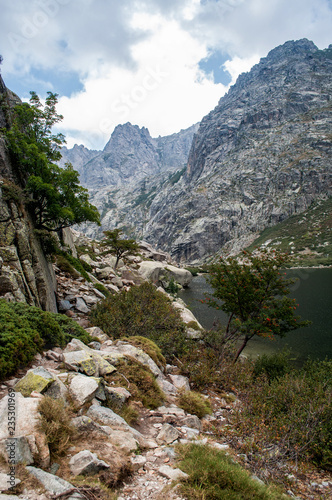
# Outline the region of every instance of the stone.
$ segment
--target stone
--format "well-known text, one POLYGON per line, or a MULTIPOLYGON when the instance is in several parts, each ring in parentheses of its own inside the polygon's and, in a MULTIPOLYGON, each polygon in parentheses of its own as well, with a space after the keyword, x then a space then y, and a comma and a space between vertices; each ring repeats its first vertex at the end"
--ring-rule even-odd
POLYGON ((170 378, 173 385, 178 389, 186 391, 190 391, 190 387, 188 378, 184 376, 180 375, 174 375, 170 374, 169 377, 170 378))
POLYGON ((159 468, 158 471, 161 475, 173 481, 176 481, 181 479, 185 479, 189 477, 188 474, 185 473, 178 468, 174 469, 168 465, 164 465, 159 468))
POLYGON ((102 269, 96 269, 96 273, 99 279, 103 279, 101 280, 107 279, 114 276, 114 271, 113 267, 105 267, 102 269))
POLYGON ((93 260, 88 254, 84 254, 79 257, 80 259, 80 260, 84 262, 92 267, 98 267, 99 263, 94 261, 93 260))
MULTIPOLYGON (((44 470, 31 466, 26 467, 27 471, 35 477, 39 481, 40 481, 46 490, 53 495, 60 495, 74 488, 72 484, 57 476, 44 471, 44 470)), ((83 499, 82 495, 77 492, 71 494, 68 500, 83 499)))
POLYGON ((90 327, 85 330, 91 335, 91 337, 97 338, 100 342, 104 342, 107 340, 109 340, 109 336, 104 333, 99 327, 90 327))
POLYGON ((101 422, 105 425, 112 426, 119 428, 129 428, 129 426, 125 420, 117 414, 108 408, 94 405, 92 405, 89 409, 86 415, 91 418, 101 422))
POLYGON ((104 391, 105 389, 106 399, 109 401, 120 407, 131 397, 131 393, 127 390, 125 388, 119 387, 105 386, 104 391))
POLYGON ((92 400, 97 392, 99 387, 99 383, 93 378, 82 375, 75 375, 72 379, 69 386, 69 391, 73 398, 78 404, 83 405, 87 402, 92 400))
POLYGON ((105 284, 106 287, 110 292, 114 294, 114 293, 118 293, 119 292, 119 288, 116 286, 112 284, 105 284))
POLYGON ((134 452, 138 449, 140 444, 138 439, 136 438, 129 432, 109 428, 110 430, 109 437, 109 441, 118 448, 122 450, 123 452, 128 454, 134 452))
POLYGON ((67 300, 60 300, 58 304, 58 308, 59 312, 64 312, 69 310, 73 307, 71 303, 67 300))
POLYGON ((195 428, 191 428, 186 426, 182 426, 181 429, 182 432, 189 440, 197 438, 200 432, 199 430, 195 428))
POLYGON ((182 419, 181 423, 185 426, 191 428, 196 429, 200 431, 202 430, 202 424, 199 418, 195 415, 188 415, 188 416, 183 419, 182 419))
POLYGON ((108 435, 108 433, 104 428, 104 427, 97 423, 87 416, 78 416, 80 417, 76 417, 71 420, 72 423, 78 431, 84 433, 88 433, 90 434, 94 432, 99 433, 104 435, 108 435))
POLYGON ((164 423, 159 433, 156 438, 157 443, 162 444, 170 444, 177 440, 180 435, 179 431, 177 431, 177 429, 171 425, 166 423, 165 425, 164 423))
POLYGON ((42 367, 40 367, 29 370, 26 374, 15 386, 15 390, 20 393, 24 396, 28 396, 34 391, 42 393, 53 383, 54 379, 53 375, 46 370, 42 367))
POLYGON ((89 376, 98 375, 98 369, 96 364, 91 354, 89 354, 85 349, 80 351, 66 352, 63 353, 63 361, 66 368, 76 371, 80 371, 84 373, 89 376))
POLYGON ((14 437, 0 440, 0 452, 5 458, 8 463, 10 463, 13 461, 18 464, 25 464, 29 465, 34 463, 33 455, 30 447, 28 438, 25 436, 18 437, 14 437))
POLYGON ((81 297, 77 297, 76 300, 75 308, 79 311, 83 313, 89 313, 90 310, 85 301, 81 297))
POLYGON ((65 350, 70 352, 79 350, 84 351, 89 358, 89 360, 91 356, 93 363, 90 361, 86 361, 86 366, 90 367, 91 375, 93 367, 96 367, 94 373, 96 376, 101 375, 101 376, 108 375, 116 371, 116 368, 112 365, 104 358, 103 353, 95 350, 91 349, 78 339, 73 339, 67 346, 65 350))
POLYGON ((46 396, 50 397, 54 399, 61 399, 64 401, 66 401, 68 394, 68 390, 67 388, 61 380, 57 377, 56 376, 54 381, 44 394, 46 396))
POLYGON ((156 409, 156 412, 163 414, 161 415, 170 416, 168 415, 173 416, 173 415, 180 418, 183 417, 185 417, 185 411, 175 405, 171 405, 170 407, 161 406, 156 409))
POLYGON ((110 467, 107 463, 99 459, 96 454, 88 450, 82 450, 71 458, 69 461, 69 464, 71 472, 74 476, 81 475, 95 475, 102 470, 109 469, 110 467))
POLYGON ((142 468, 143 468, 147 461, 146 457, 145 457, 141 455, 138 455, 134 457, 131 457, 131 462, 134 473, 135 472, 142 468))

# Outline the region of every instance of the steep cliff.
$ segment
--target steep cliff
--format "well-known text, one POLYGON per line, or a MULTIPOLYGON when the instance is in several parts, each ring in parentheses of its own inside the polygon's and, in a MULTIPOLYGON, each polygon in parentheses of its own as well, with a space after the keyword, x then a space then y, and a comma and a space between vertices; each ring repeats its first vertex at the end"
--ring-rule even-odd
MULTIPOLYGON (((0 297, 4 297, 10 300, 22 301, 32 305, 36 305, 46 310, 57 312, 55 293, 56 289, 55 276, 51 265, 46 259, 38 239, 35 234, 32 222, 24 207, 22 196, 22 192, 17 184, 15 173, 5 146, 4 139, 0 136, 0 297)), ((11 106, 19 99, 7 89, 0 75, 0 127, 5 127, 9 125, 11 106)))
POLYGON ((291 41, 273 50, 246 74, 241 75, 236 83, 220 101, 217 107, 203 119, 193 141, 184 178, 174 186, 168 187, 155 197, 150 207, 151 219, 145 228, 144 239, 170 252, 177 260, 194 261, 202 260, 219 251, 224 244, 231 240, 228 246, 240 248, 247 245, 266 227, 277 223, 296 213, 302 212, 317 198, 331 195, 332 185, 331 135, 332 109, 331 98, 332 46, 325 50, 319 50, 311 41, 305 40, 291 41))

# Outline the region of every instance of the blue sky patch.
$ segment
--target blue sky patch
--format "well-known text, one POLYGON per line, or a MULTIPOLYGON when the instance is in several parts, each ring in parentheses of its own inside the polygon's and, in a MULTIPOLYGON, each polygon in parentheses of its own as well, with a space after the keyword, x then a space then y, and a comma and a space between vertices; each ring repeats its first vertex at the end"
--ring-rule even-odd
POLYGON ((202 71, 208 75, 212 73, 214 82, 215 84, 220 83, 226 86, 229 85, 232 79, 229 72, 223 68, 223 64, 228 60, 231 59, 229 55, 218 51, 215 51, 210 53, 210 54, 207 58, 203 59, 199 62, 199 67, 202 71))
POLYGON ((31 90, 36 91, 41 98, 45 98, 48 91, 49 91, 59 94, 59 97, 66 96, 70 97, 72 94, 83 90, 83 85, 75 71, 69 72, 53 69, 41 69, 31 68, 31 70, 28 74, 21 77, 18 77, 8 73, 3 75, 6 82, 6 86, 22 98, 29 98, 31 90))

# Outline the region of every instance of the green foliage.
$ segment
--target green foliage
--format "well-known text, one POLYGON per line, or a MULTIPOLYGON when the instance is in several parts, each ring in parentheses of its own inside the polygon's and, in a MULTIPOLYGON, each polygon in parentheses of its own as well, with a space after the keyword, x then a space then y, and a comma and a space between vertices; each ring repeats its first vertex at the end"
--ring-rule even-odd
POLYGON ((186 412, 190 414, 195 415, 200 418, 203 418, 205 415, 213 413, 212 412, 211 406, 208 400, 204 398, 201 394, 193 391, 185 391, 181 393, 177 399, 177 405, 181 408, 186 412))
POLYGON ((220 499, 231 500, 280 500, 286 497, 276 490, 261 484, 249 477, 249 473, 236 464, 231 457, 226 455, 224 452, 216 450, 206 445, 198 445, 193 444, 176 447, 180 457, 180 469, 190 475, 179 488, 182 495, 191 500, 216 500, 220 499))
POLYGON ((41 245, 43 251, 46 256, 50 256, 60 251, 59 244, 59 243, 55 235, 46 230, 42 229, 35 229, 34 232, 38 239, 41 245))
POLYGON ((7 144, 20 182, 24 187, 27 194, 28 206, 37 228, 53 231, 78 223, 89 221, 99 223, 99 214, 97 210, 88 200, 88 191, 80 185, 78 172, 74 170, 71 164, 66 164, 65 168, 60 168, 55 163, 61 158, 60 147, 65 142, 63 134, 52 135, 52 127, 64 118, 56 113, 57 95, 49 92, 43 107, 38 96, 35 92, 31 92, 30 104, 24 103, 16 106, 14 110, 11 128, 6 131, 7 144))
POLYGON ((159 346, 167 359, 183 354, 187 348, 188 342, 185 337, 184 326, 179 312, 173 309, 171 302, 163 293, 158 291, 152 283, 144 282, 142 285, 133 287, 128 291, 123 291, 103 301, 99 302, 91 312, 91 320, 95 325, 100 327, 107 335, 116 339, 123 337, 141 336, 149 338, 159 346))
POLYGON ((242 351, 250 340, 256 336, 265 337, 273 339, 275 335, 282 337, 288 332, 304 326, 308 326, 310 322, 301 320, 299 316, 295 316, 294 312, 296 308, 295 299, 289 299, 289 285, 295 281, 287 278, 279 272, 281 268, 285 266, 289 256, 274 251, 270 252, 262 250, 257 255, 244 251, 241 257, 242 262, 234 257, 220 258, 220 261, 210 266, 210 272, 209 281, 214 289, 213 297, 218 300, 208 299, 208 305, 222 310, 230 316, 222 341, 225 343, 243 339, 234 360, 237 360, 242 351))
POLYGON ((6 179, 2 181, 1 190, 3 199, 7 201, 12 201, 18 204, 20 204, 25 200, 25 196, 23 190, 17 185, 10 181, 6 179))
POLYGON ((171 185, 175 185, 180 179, 182 177, 186 170, 186 167, 182 168, 184 169, 179 170, 172 175, 169 176, 169 182, 171 185))
POLYGON ((166 361, 159 347, 151 340, 145 337, 139 336, 133 336, 129 338, 123 338, 124 341, 128 341, 130 344, 135 346, 141 349, 150 356, 150 357, 157 365, 163 372, 166 367, 166 361))
POLYGON ((56 256, 56 264, 62 272, 69 274, 72 278, 76 279, 76 278, 80 277, 80 273, 71 265, 66 256, 60 254, 56 256))
POLYGON ((88 344, 91 340, 90 335, 74 321, 67 317, 62 315, 43 311, 39 308, 22 303, 9 303, 0 299, 0 380, 14 373, 18 368, 26 366, 38 352, 41 352, 43 348, 48 348, 56 345, 63 346, 73 338, 77 338, 88 344))
POLYGON ((172 276, 171 278, 164 287, 165 291, 173 296, 177 296, 179 289, 180 288, 172 276))
POLYGON ((108 377, 108 382, 114 382, 119 386, 123 386, 130 391, 132 399, 136 401, 141 401, 145 407, 153 409, 161 405, 165 398, 164 394, 157 383, 155 377, 149 368, 143 365, 131 357, 127 357, 126 359, 120 361, 117 365, 117 372, 108 377), (127 381, 129 382, 129 388, 128 386, 127 381))
POLYGON ((256 455, 260 455, 263 449, 272 443, 277 446, 279 455, 286 456, 293 460, 308 459, 313 461, 320 466, 331 469, 332 465, 332 361, 310 361, 299 371, 294 371, 287 373, 282 377, 273 379, 270 384, 262 379, 257 379, 255 384, 248 388, 243 396, 245 405, 238 417, 238 431, 241 436, 248 435, 256 444, 256 455))
POLYGON ((68 253, 63 251, 59 250, 56 255, 56 262, 58 267, 64 272, 70 275, 75 278, 82 276, 86 281, 90 282, 91 280, 89 276, 86 271, 82 261, 74 257, 68 253))
POLYGON ((122 233, 123 233, 121 229, 115 229, 112 231, 104 231, 105 238, 101 242, 102 247, 107 247, 110 249, 103 254, 106 254, 110 252, 115 254, 116 258, 116 262, 114 268, 115 270, 118 264, 121 257, 128 254, 137 254, 139 247, 134 239, 121 239, 120 237, 122 233))
POLYGON ((278 379, 282 377, 290 371, 289 352, 284 350, 279 352, 268 355, 266 354, 259 356, 255 362, 253 370, 253 377, 256 378, 260 376, 265 375, 270 383, 273 379, 278 379))
POLYGON ((95 288, 102 293, 106 298, 111 297, 112 294, 111 293, 105 286, 100 283, 96 283, 94 284, 94 288, 95 288))
POLYGON ((40 401, 38 405, 38 410, 40 417, 38 425, 38 429, 42 431, 45 434, 47 443, 52 457, 56 458, 65 454, 72 443, 72 438, 76 435, 76 430, 71 421, 71 417, 62 400, 55 400, 45 395, 40 401))

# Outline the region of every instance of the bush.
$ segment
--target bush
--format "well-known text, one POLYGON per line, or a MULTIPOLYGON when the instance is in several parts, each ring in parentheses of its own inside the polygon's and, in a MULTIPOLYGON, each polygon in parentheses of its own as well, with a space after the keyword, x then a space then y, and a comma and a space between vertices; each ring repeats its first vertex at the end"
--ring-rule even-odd
POLYGON ((290 371, 289 355, 289 351, 284 350, 270 355, 265 354, 258 357, 254 365, 253 371, 253 375, 254 379, 262 375, 265 375, 270 383, 272 380, 281 378, 290 371))
POLYGON ((56 457, 64 455, 72 443, 72 439, 76 432, 75 428, 71 422, 71 418, 62 400, 55 400, 45 395, 38 405, 38 412, 40 413, 39 430, 45 433, 48 446, 50 450, 51 456, 56 457))
POLYGON ((177 400, 177 405, 181 408, 186 412, 190 414, 195 415, 200 418, 203 418, 205 415, 213 413, 212 412, 211 406, 208 400, 204 398, 201 394, 191 391, 186 391, 181 393, 177 400))
POLYGON ((91 340, 91 336, 81 327, 71 319, 60 314, 52 313, 43 311, 37 307, 31 306, 24 303, 9 303, 4 300, 0 300, 0 380, 13 374, 19 368, 27 365, 33 358, 36 354, 46 348, 54 346, 63 346, 73 338, 77 338, 88 344, 91 340))
POLYGON ((131 357, 126 358, 128 359, 122 360, 117 364, 117 372, 111 375, 107 378, 110 383, 114 382, 119 386, 125 386, 126 389, 130 391, 133 400, 142 402, 144 406, 153 409, 161 405, 165 398, 164 394, 157 383, 155 377, 149 368, 143 365, 131 357), (129 382, 129 386, 125 382, 129 382))
POLYGON ((176 447, 180 457, 180 469, 190 475, 180 487, 180 491, 187 499, 206 500, 228 499, 231 500, 280 500, 286 497, 279 493, 275 490, 259 483, 251 478, 248 472, 243 469, 228 456, 224 452, 216 450, 206 445, 198 445, 192 444, 176 447))
POLYGON ((105 286, 100 283, 96 283, 94 284, 94 288, 95 288, 103 294, 106 298, 111 297, 112 294, 111 293, 105 286))
POLYGON ((98 303, 96 307, 91 313, 91 320, 95 325, 100 327, 104 332, 115 339, 123 337, 140 336, 149 338, 159 346, 167 359, 184 354, 189 344, 185 337, 185 326, 181 319, 179 312, 173 309, 171 302, 167 296, 157 290, 153 284, 146 282, 139 286, 132 287, 128 292, 124 290, 117 294, 98 303))
POLYGON ((245 406, 239 415, 239 424, 238 429, 241 436, 245 435, 252 436, 260 448, 265 447, 269 443, 273 443, 283 455, 295 460, 302 459, 308 459, 323 467, 332 468, 332 361, 316 362, 307 363, 301 370, 287 373, 280 379, 276 378, 269 384, 262 379, 258 379, 252 387, 247 389, 245 397, 245 406))

